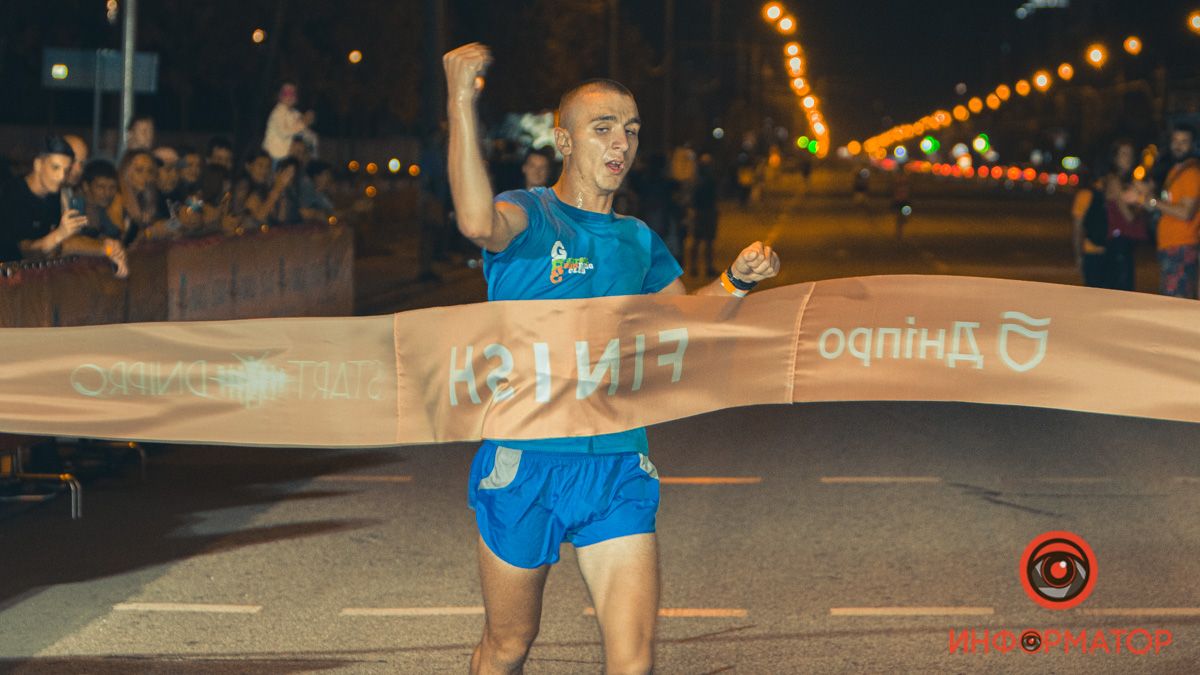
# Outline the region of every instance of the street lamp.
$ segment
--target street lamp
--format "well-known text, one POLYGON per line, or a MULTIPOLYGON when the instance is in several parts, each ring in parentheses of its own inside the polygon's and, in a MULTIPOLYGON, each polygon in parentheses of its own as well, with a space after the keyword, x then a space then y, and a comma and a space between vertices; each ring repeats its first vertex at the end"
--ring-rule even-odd
POLYGON ((1098 69, 1102 67, 1107 58, 1107 52, 1103 45, 1096 43, 1087 47, 1086 54, 1086 58, 1089 64, 1098 69))
POLYGON ((256 28, 252 33, 252 41, 256 44, 260 44, 265 41, 266 34, 264 30, 260 28, 256 28))
POLYGON ((1197 10, 1190 13, 1188 17, 1188 26, 1191 31, 1200 35, 1200 10, 1197 10))
POLYGON ((1005 84, 1001 84, 996 87, 995 94, 1000 101, 1008 101, 1011 95, 1011 90, 1009 86, 1005 84))
POLYGON ((960 104, 955 106, 952 113, 955 120, 963 122, 969 119, 969 113, 966 107, 960 104))
POLYGON ((778 2, 772 2, 764 5, 762 12, 764 19, 770 22, 773 22, 779 19, 783 13, 783 8, 778 2))
POLYGON ((1136 36, 1130 36, 1125 39, 1123 46, 1128 54, 1136 56, 1142 51, 1142 41, 1136 36))
POLYGON ((988 95, 985 102, 988 108, 992 110, 995 110, 999 108, 1001 104, 1001 100, 1000 97, 993 93, 988 95))
POLYGON ((802 58, 798 56, 793 56, 788 61, 789 74, 796 78, 804 75, 804 62, 802 58))
POLYGON ((1050 88, 1051 82, 1051 76, 1047 71, 1042 70, 1035 73, 1033 77, 1033 86, 1040 92, 1045 92, 1050 88))
POLYGON ((1026 80, 1020 79, 1014 86, 1016 93, 1022 97, 1026 96, 1030 93, 1031 89, 1030 83, 1026 80))
POLYGON ((801 49, 799 43, 793 41, 786 44, 785 47, 785 55, 789 57, 795 57, 800 55, 801 49))
POLYGON ((790 16, 785 16, 778 21, 777 28, 780 33, 784 35, 790 35, 794 33, 796 29, 796 23, 794 18, 790 16))
POLYGON ((983 108, 983 104, 982 100, 978 97, 972 97, 967 104, 968 108, 972 113, 977 114, 981 112, 983 108))
POLYGON ((1059 77, 1065 81, 1068 81, 1072 79, 1074 74, 1074 70, 1070 63, 1065 63, 1060 64, 1057 70, 1059 77))
POLYGON ((348 61, 352 64, 356 64, 360 63, 363 57, 362 52, 356 49, 351 51, 350 51, 347 57, 348 61))

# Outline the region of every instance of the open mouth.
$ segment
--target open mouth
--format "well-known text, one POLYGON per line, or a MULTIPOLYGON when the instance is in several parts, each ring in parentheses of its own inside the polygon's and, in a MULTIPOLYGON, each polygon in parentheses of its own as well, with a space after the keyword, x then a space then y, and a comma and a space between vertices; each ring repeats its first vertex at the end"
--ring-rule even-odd
POLYGON ((612 161, 606 162, 606 166, 612 174, 619 174, 623 171, 624 165, 623 161, 612 161))

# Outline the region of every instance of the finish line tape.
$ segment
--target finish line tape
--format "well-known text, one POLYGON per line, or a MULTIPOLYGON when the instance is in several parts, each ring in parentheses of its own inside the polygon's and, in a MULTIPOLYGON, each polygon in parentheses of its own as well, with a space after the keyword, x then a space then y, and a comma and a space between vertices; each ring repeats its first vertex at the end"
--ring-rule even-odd
POLYGON ((740 299, 686 296, 629 296, 573 300, 497 302, 411 311, 390 316, 129 324, 63 328, 0 329, 0 432, 152 441, 282 446, 388 446, 497 438, 526 439, 609 433, 739 406, 826 401, 953 401, 1039 407, 1194 422, 1200 421, 1200 303, 1172 298, 1030 282, 943 276, 883 276, 822 281, 776 288, 740 299))

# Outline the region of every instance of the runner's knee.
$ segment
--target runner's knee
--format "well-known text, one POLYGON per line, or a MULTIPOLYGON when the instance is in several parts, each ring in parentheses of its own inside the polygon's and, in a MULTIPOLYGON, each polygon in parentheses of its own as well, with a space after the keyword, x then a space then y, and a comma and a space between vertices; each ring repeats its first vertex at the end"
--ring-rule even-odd
POLYGON ((521 664, 525 659, 527 654, 539 631, 539 625, 499 627, 489 624, 485 626, 484 641, 488 647, 487 652, 492 656, 492 660, 509 664, 521 664))

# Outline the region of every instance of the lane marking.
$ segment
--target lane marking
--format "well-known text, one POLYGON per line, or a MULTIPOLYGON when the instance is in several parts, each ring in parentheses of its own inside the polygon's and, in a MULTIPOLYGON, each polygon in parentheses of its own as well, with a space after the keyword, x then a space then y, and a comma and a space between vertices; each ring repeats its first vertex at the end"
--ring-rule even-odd
POLYGON ((831 484, 876 484, 899 483, 942 483, 942 478, 933 476, 824 476, 820 478, 820 483, 831 484))
MULTIPOLYGON (((735 608, 659 608, 658 617, 669 618, 745 618, 748 614, 747 609, 735 608)), ((586 616, 596 616, 595 607, 586 607, 582 613, 586 616)))
POLYGON ((941 607, 932 606, 928 607, 856 607, 830 608, 830 616, 971 616, 994 615, 994 607, 972 607, 968 606, 958 607, 941 607))
POLYGON ((692 477, 673 476, 675 477, 660 477, 660 484, 671 485, 733 485, 760 484, 763 478, 759 476, 739 477, 706 477, 702 476, 692 477))
POLYGON ((390 608, 345 608, 340 612, 340 616, 362 616, 383 617, 387 616, 404 617, 443 616, 484 615, 484 606, 448 606, 446 607, 412 607, 390 608))
POLYGON ((1108 608, 1088 609, 1080 610, 1084 614, 1094 616, 1146 617, 1151 616, 1200 616, 1200 607, 1165 607, 1161 608, 1108 608))
POLYGON ((376 475, 354 474, 335 474, 331 475, 316 476, 315 480, 322 481, 355 482, 373 482, 404 483, 411 482, 414 478, 410 475, 376 475))
POLYGON ((209 604, 201 603, 166 603, 144 602, 130 602, 114 604, 113 609, 117 611, 170 612, 219 613, 246 614, 256 614, 262 610, 262 606, 256 605, 209 604))

